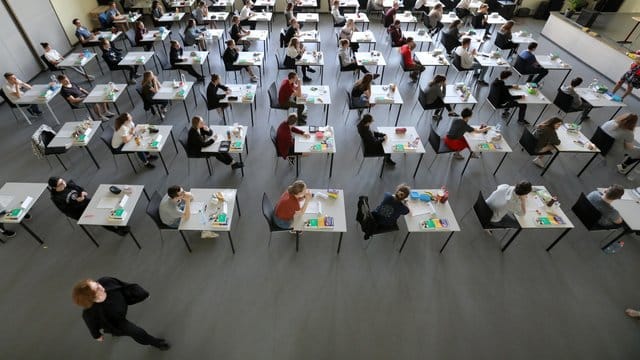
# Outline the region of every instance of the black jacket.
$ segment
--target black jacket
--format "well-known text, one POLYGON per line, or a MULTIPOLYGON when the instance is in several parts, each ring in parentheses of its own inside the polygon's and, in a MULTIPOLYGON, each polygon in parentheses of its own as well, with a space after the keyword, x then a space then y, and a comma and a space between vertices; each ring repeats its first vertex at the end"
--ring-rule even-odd
POLYGON ((214 85, 213 83, 209 83, 207 90, 207 104, 208 110, 211 110, 219 108, 223 106, 220 102, 221 99, 225 98, 226 94, 218 94, 218 89, 222 89, 223 91, 227 91, 228 87, 222 84, 214 85))
POLYGON ((358 201, 357 208, 357 214, 356 219, 358 223, 359 223, 364 234, 364 239, 367 240, 375 233, 377 226, 375 219, 371 213, 369 205, 367 196, 360 196, 358 201))
POLYGON ((497 107, 501 107, 513 102, 519 99, 519 96, 514 96, 509 93, 509 88, 504 81, 497 78, 491 83, 488 99, 493 105, 497 107))
POLYGON ((358 132, 362 140, 364 148, 364 152, 367 154, 376 155, 384 155, 384 151, 382 145, 384 138, 385 134, 373 131, 369 128, 365 126, 358 126, 358 132))
POLYGON ((90 201, 89 196, 85 197, 84 201, 80 202, 76 200, 84 190, 81 186, 76 185, 71 179, 64 190, 59 192, 54 189, 51 192, 51 199, 59 210, 67 216, 76 220, 79 220, 90 201))
POLYGON ((176 49, 176 48, 171 47, 170 52, 170 64, 173 66, 181 62, 181 58, 183 55, 183 48, 176 49))
POLYGON ((224 52, 223 55, 223 60, 225 67, 225 68, 230 69, 228 68, 233 68, 233 63, 238 59, 239 55, 237 50, 227 47, 224 52))
POLYGON ((208 140, 205 140, 207 136, 211 136, 214 132, 212 130, 206 131, 203 129, 196 129, 192 127, 188 131, 187 149, 187 153, 191 156, 196 156, 201 155, 201 148, 209 146, 216 141, 212 138, 208 140))
POLYGON ((102 49, 103 53, 102 56, 104 60, 107 64, 111 71, 112 70, 117 69, 118 64, 122 59, 123 58, 121 50, 118 49, 114 47, 110 47, 108 50, 102 49))

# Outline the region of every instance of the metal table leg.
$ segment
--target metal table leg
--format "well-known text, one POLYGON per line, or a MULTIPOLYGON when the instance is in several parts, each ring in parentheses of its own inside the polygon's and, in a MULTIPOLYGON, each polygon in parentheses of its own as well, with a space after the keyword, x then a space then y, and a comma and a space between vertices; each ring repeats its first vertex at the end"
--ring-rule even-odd
POLYGON ((25 224, 22 222, 20 222, 20 225, 36 240, 39 244, 43 245, 44 243, 42 239, 25 224))
POLYGON ((300 177, 299 176, 299 168, 300 156, 296 154, 295 156, 296 158, 296 178, 300 177))
POLYGON ((566 228, 562 233, 546 250, 548 253, 571 229, 572 228, 566 228))
POLYGON ((338 245, 337 254, 341 253, 340 252, 343 236, 344 233, 342 232, 340 232, 339 241, 338 245))
POLYGON ((162 152, 158 152, 158 154, 162 163, 163 166, 165 170, 165 172, 168 176, 169 174, 169 173, 165 162, 161 153, 162 152))
POLYGON ((493 176, 495 176, 495 175, 501 166, 505 159, 508 154, 509 153, 505 152, 501 160, 493 173, 493 176))
POLYGON ((129 234, 135 243, 139 250, 140 248, 141 250, 141 247, 137 240, 133 234, 131 230, 129 230, 129 234))
POLYGON ((299 243, 300 231, 296 231, 296 252, 298 252, 299 248, 299 243))
POLYGON ((406 235, 402 244, 398 252, 401 253, 411 233, 409 232, 407 232, 407 235, 406 235))
POLYGON ((598 153, 594 153, 594 155, 592 157, 585 165, 582 169, 577 175, 577 177, 580 177, 581 175, 592 162, 596 157, 597 157, 598 153))
POLYGON ((175 149, 176 151, 177 154, 178 152, 178 151, 175 139, 172 131, 170 131, 171 138, 175 149))
POLYGON ((330 171, 329 176, 331 179, 332 173, 333 163, 334 157, 334 153, 331 154, 330 167, 330 171))
POLYGON ((97 247, 99 247, 99 245, 96 241, 94 237, 90 234, 84 225, 79 225, 80 227, 90 239, 94 244, 97 247))
MULTIPOLYGON (((242 153, 238 153, 240 162, 243 163, 242 157, 242 153)), ((244 167, 245 166, 241 167, 241 174, 243 178, 244 176, 244 167)))
POLYGON ((441 249, 440 248, 440 253, 442 253, 445 248, 454 234, 456 233, 452 232, 451 232, 449 236, 447 238, 441 249))
POLYGON ((559 153, 559 151, 556 151, 547 165, 543 170, 540 176, 543 176, 551 165, 558 155, 559 153))
POLYGON ((397 128, 397 126, 399 119, 402 107, 402 104, 400 104, 398 108, 398 111, 395 123, 394 127, 395 125, 397 128))
POLYGON ((235 254, 235 250, 231 235, 231 231, 229 230, 227 233, 229 242, 232 250, 232 253, 235 254))
POLYGON ((89 149, 88 145, 86 146, 84 146, 84 147, 93 161, 97 168, 100 169, 100 167, 97 161, 89 149))
POLYGON ((187 248, 190 253, 192 252, 192 250, 188 241, 183 232, 184 231, 179 231, 180 234, 187 248))
POLYGON ((465 163, 465 164, 462 171, 460 176, 462 177, 469 163, 472 156, 471 157, 472 152, 470 148, 470 152, 466 162, 465 163))
MULTIPOLYGON (((423 153, 421 154, 420 155, 419 160, 416 166, 413 176, 414 179, 416 175, 422 160, 424 155, 424 153, 423 153)), ((384 167, 384 163, 383 161, 383 165, 384 167)))
POLYGON ((60 125, 60 121, 59 123, 58 119, 52 109, 49 104, 49 102, 46 102, 45 104, 52 116, 58 125, 60 125))
POLYGON ((514 234, 501 249, 502 252, 504 252, 510 245, 512 243, 522 230, 522 228, 518 228, 514 234))

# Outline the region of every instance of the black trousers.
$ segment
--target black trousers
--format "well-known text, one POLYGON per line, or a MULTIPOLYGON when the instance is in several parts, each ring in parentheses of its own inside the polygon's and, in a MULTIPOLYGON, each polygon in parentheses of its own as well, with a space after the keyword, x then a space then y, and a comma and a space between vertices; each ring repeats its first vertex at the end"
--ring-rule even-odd
POLYGON ((364 67, 366 66, 358 65, 355 63, 351 63, 349 64, 340 68, 343 70, 354 70, 359 69, 362 73, 366 74, 370 72, 364 67))
POLYGON ((191 65, 185 65, 175 64, 174 67, 175 68, 181 71, 185 71, 195 78, 198 79, 202 78, 203 75, 199 74, 191 65))
POLYGON ((520 104, 514 101, 509 103, 505 106, 501 108, 505 109, 510 108, 517 107, 519 108, 518 113, 518 121, 524 121, 525 119, 526 112, 527 106, 526 104, 520 104))
POLYGON ((219 161, 225 164, 225 165, 229 165, 233 162, 233 158, 227 153, 214 153, 213 156, 219 161))
POLYGON ((138 67, 138 65, 133 66, 125 65, 121 66, 119 65, 116 67, 120 70, 122 70, 129 71, 129 75, 130 79, 134 79, 136 75, 138 67))
POLYGON ((529 73, 530 74, 528 78, 527 82, 531 82, 538 83, 550 72, 548 70, 542 67, 537 67, 535 68, 530 70, 529 73))
POLYGON ((163 343, 162 339, 154 337, 149 334, 143 329, 128 320, 124 320, 124 322, 120 324, 120 326, 117 332, 112 334, 115 336, 128 336, 138 343, 142 345, 147 345, 158 346, 163 343))
POLYGON ((437 98, 431 105, 434 107, 438 107, 437 108, 435 112, 435 115, 439 115, 442 113, 442 109, 445 108, 446 108, 448 112, 452 112, 453 110, 450 104, 445 104, 441 98, 437 98))
POLYGON ((249 26, 250 30, 255 30, 256 28, 256 21, 242 20, 241 22, 240 20, 240 25, 243 26, 249 26))

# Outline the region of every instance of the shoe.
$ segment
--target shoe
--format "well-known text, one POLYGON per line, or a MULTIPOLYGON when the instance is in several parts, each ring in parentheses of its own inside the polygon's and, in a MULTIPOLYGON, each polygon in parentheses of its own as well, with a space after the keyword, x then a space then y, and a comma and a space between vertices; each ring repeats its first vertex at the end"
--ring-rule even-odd
POLYGON ((627 171, 626 166, 625 166, 622 164, 618 164, 616 165, 618 173, 625 175, 627 171))
POLYGON ((460 115, 455 112, 449 112, 448 115, 450 117, 457 117, 460 115))
POLYGON ((287 158, 289 165, 291 166, 295 165, 295 160, 296 158, 292 156, 291 156, 287 158))
POLYGON ((15 237, 16 233, 13 231, 9 230, 5 230, 2 232, 0 232, 0 234, 4 235, 5 237, 10 238, 15 237))
POLYGON ((385 164, 386 164, 390 166, 394 166, 396 165, 396 161, 395 163, 391 158, 385 158, 385 161, 384 159, 385 164))
POLYGON ((136 85, 136 80, 134 79, 129 79, 128 82, 129 85, 136 85))
POLYGON ((508 118, 510 116, 510 112, 508 110, 504 110, 502 114, 503 119, 504 118, 508 118))
POLYGON ((302 126, 306 125, 307 123, 308 122, 304 119, 298 119, 297 124, 297 125, 302 126))
POLYGON ((477 83, 478 85, 483 86, 487 86, 489 85, 486 81, 482 80, 478 80, 477 83))
POLYGON ((524 120, 518 120, 517 122, 522 125, 530 125, 530 121, 529 123, 528 121, 523 119, 524 120))
POLYGON ((95 80, 95 76, 91 75, 87 75, 87 78, 90 80, 95 80))
POLYGON ((169 343, 164 340, 159 344, 157 345, 153 345, 157 348, 162 351, 166 351, 170 349, 171 347, 169 343))
POLYGON ((203 82, 205 81, 205 77, 201 76, 202 77, 198 77, 196 81, 199 82, 203 82))
POLYGON ((110 118, 115 116, 116 114, 112 112, 108 111, 107 111, 103 114, 106 116, 110 118))
POLYGON ((231 167, 233 170, 240 169, 244 167, 244 164, 241 162, 236 162, 231 165, 231 167))
POLYGON ((475 152, 471 152, 470 155, 471 158, 479 158, 480 156, 479 154, 475 152))
POLYGON ((201 238, 216 238, 220 235, 218 233, 211 231, 205 230, 201 232, 201 238))
POLYGON ((532 161, 535 165, 541 168, 543 168, 545 167, 545 163, 541 158, 537 158, 532 161))
POLYGON ((165 105, 165 106, 161 108, 161 112, 164 114, 165 114, 170 110, 170 106, 169 105, 165 105))
POLYGON ((372 76, 374 80, 380 77, 380 74, 373 74, 372 76))
POLYGON ((153 161, 158 159, 159 157, 156 155, 148 155, 147 158, 149 161, 153 161))
POLYGON ((150 169, 154 169, 155 167, 155 165, 149 162, 148 162, 144 164, 145 167, 150 169))
POLYGON ((308 77, 304 76, 306 77, 303 77, 303 82, 308 82, 312 81, 312 79, 308 77))
POLYGON ((134 79, 135 77, 136 79, 142 76, 141 74, 137 73, 134 75, 134 79))
POLYGON ((36 116, 36 113, 30 108, 28 108, 26 109, 29 114, 33 116, 36 116))
POLYGON ((454 159, 458 160, 462 160, 464 159, 464 155, 463 157, 462 155, 458 153, 454 153, 453 156, 454 159))
POLYGON ((432 118, 433 121, 440 121, 442 118, 442 116, 440 115, 433 115, 432 118))
POLYGON ((258 77, 254 76, 250 78, 250 81, 256 83, 254 82, 258 82, 259 81, 258 77))
POLYGON ((308 68, 307 71, 308 72, 312 73, 316 73, 316 70, 312 68, 308 68))
POLYGON ((584 116, 586 117, 581 117, 580 120, 582 122, 591 120, 592 119, 588 116, 584 116))
POLYGON ((110 120, 109 117, 108 117, 104 115, 100 116, 99 118, 101 122, 106 122, 110 120))

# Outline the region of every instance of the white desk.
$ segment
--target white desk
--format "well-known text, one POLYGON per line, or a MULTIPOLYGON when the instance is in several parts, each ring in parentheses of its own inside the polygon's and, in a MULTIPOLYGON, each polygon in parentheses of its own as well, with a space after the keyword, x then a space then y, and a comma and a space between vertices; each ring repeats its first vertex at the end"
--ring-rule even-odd
MULTIPOLYGON (((470 133, 468 132, 463 135, 468 144, 471 151, 485 153, 502 153, 503 155, 498 165, 493 173, 495 175, 504 161, 507 155, 512 152, 512 149, 504 137, 494 129, 496 127, 489 126, 490 130, 486 133, 470 133), (500 134, 500 139, 496 139, 498 134, 500 134)), ((463 175, 471 158, 471 152, 460 175, 463 175)), ((475 125, 474 128, 478 128, 475 125)))
POLYGON ((344 13, 345 21, 352 20, 355 24, 360 23, 363 31, 365 31, 365 25, 368 30, 370 21, 366 13, 359 12, 357 13, 344 13))
MULTIPOLYGON (((98 248, 99 244, 86 228, 86 226, 104 226, 127 227, 130 219, 141 195, 144 191, 144 185, 105 184, 101 184, 95 192, 91 200, 78 221, 78 224, 85 233, 98 248), (113 210, 120 208, 119 204, 125 195, 129 197, 123 207, 124 213, 122 219, 116 219, 111 216, 113 210), (123 191, 119 194, 114 194, 110 192, 109 188, 115 185, 123 191)), ((129 234, 138 248, 142 248, 130 230, 129 234)), ((148 198, 145 192, 145 196, 148 198)))
POLYGON ((532 33, 528 32, 519 31, 517 32, 512 33, 512 39, 511 41, 516 44, 527 44, 537 41, 532 37, 532 33))
MULTIPOLYGON (((142 66, 145 71, 146 69, 146 65, 152 57, 155 65, 155 61, 154 52, 150 51, 151 52, 130 52, 126 54, 118 64, 120 66, 142 66)), ((128 77, 124 69, 122 71, 126 79, 128 77)), ((156 69, 158 69, 157 64, 156 65, 156 69)))
POLYGON ((367 31, 357 32, 353 32, 351 38, 350 42, 353 43, 364 44, 368 44, 370 49, 371 45, 373 45, 373 47, 374 51, 376 47, 376 39, 372 31, 370 30, 365 30, 367 31))
POLYGON ((83 69, 85 77, 90 84, 92 84, 91 79, 88 74, 85 67, 89 62, 95 58, 97 63, 96 54, 87 50, 79 53, 72 53, 67 56, 60 62, 57 65, 58 68, 65 68, 80 67, 83 69))
MULTIPOLYGON (((238 59, 232 64, 239 66, 255 66, 259 67, 261 74, 264 75, 263 70, 264 58, 265 52, 252 52, 248 51, 248 52, 241 51, 237 53, 239 54, 238 59)), ((260 86, 262 87, 262 76, 260 76, 260 86)))
POLYGON ((446 85, 446 89, 445 96, 443 100, 444 104, 451 104, 455 105, 459 104, 466 105, 471 105, 471 109, 473 109, 477 103, 477 99, 471 94, 468 95, 468 97, 458 88, 454 85, 446 85))
POLYGON ((314 30, 309 30, 311 31, 307 31, 299 32, 297 37, 300 43, 307 44, 315 44, 316 46, 316 51, 320 50, 321 41, 320 34, 318 31, 314 30))
POLYGON ((331 103, 331 94, 329 86, 317 85, 302 85, 301 90, 302 96, 296 99, 296 104, 317 105, 322 105, 325 116, 325 126, 328 126, 328 121, 329 107, 331 103))
POLYGON ((412 11, 406 11, 403 13, 397 13, 395 17, 396 20, 400 21, 401 24, 406 24, 406 28, 408 31, 409 27, 409 24, 414 24, 414 30, 416 29, 418 20, 417 19, 411 12, 412 11))
POLYGON ((565 81, 569 75, 571 73, 572 69, 571 65, 565 62, 561 59, 559 57, 552 59, 550 55, 536 55, 536 59, 541 66, 546 69, 551 70, 565 70, 567 71, 565 75, 560 84, 564 84, 565 81))
POLYGON ((359 8, 360 6, 359 2, 356 0, 340 0, 339 5, 340 8, 346 7, 351 8, 359 8))
POLYGON ((330 189, 338 192, 337 198, 330 198, 324 199, 322 195, 317 195, 321 192, 324 196, 328 193, 327 189, 308 189, 314 194, 307 208, 307 212, 299 216, 294 217, 292 225, 294 231, 296 231, 296 252, 298 252, 300 236, 300 232, 319 232, 340 233, 337 252, 340 253, 343 234, 347 231, 345 206, 344 199, 344 193, 342 189, 330 189), (329 217, 333 218, 333 226, 322 226, 322 221, 318 221, 319 218, 329 217), (318 212, 310 212, 315 209, 318 212))
POLYGON ((380 79, 380 82, 382 82, 384 75, 385 66, 387 65, 386 61, 384 57, 380 51, 374 50, 370 52, 356 52, 354 53, 357 65, 366 66, 376 66, 376 73, 378 72, 378 68, 382 66, 382 71, 380 79))
POLYGON ((191 203, 191 213, 188 219, 182 219, 178 228, 183 237, 189 251, 192 251, 182 231, 221 231, 227 233, 233 255, 236 253, 231 235, 231 229, 235 208, 237 207, 239 217, 241 214, 236 189, 212 188, 195 188, 188 191, 193 195, 193 199, 191 203), (217 198, 213 200, 217 192, 223 195, 224 201, 220 202, 217 198), (224 223, 219 221, 225 219, 224 223))
POLYGON ((98 169, 100 168, 99 164, 91 152, 88 146, 90 142, 96 134, 101 125, 101 121, 90 121, 88 120, 85 126, 87 127, 83 134, 79 136, 76 131, 84 122, 80 121, 76 122, 67 122, 60 128, 55 136, 48 145, 48 147, 83 147, 89 155, 98 169))
POLYGON ((324 60, 325 58, 323 52, 319 51, 315 51, 311 52, 309 51, 305 51, 300 59, 296 60, 295 63, 296 66, 308 66, 319 67, 320 72, 321 80, 320 84, 323 84, 323 78, 325 61, 324 60))
POLYGON ((315 29, 317 30, 318 25, 319 21, 319 14, 317 13, 297 13, 295 16, 296 20, 300 23, 311 23, 313 24, 315 29))
POLYGON ((579 177, 582 173, 598 154, 601 151, 590 142, 588 138, 579 131, 568 131, 567 124, 564 124, 556 130, 557 135, 561 142, 559 145, 555 146, 556 150, 551 159, 542 172, 541 177, 546 172, 556 158, 561 152, 578 153, 584 153, 593 154, 592 158, 589 161, 578 174, 579 177))
MULTIPOLYGON (((226 84, 226 85, 232 93, 226 95, 226 97, 220 100, 221 103, 238 104, 248 104, 250 109, 251 118, 251 122, 252 128, 254 125, 254 109, 257 105, 256 100, 257 85, 253 84, 226 84)), ((226 125, 226 118, 223 111, 223 120, 226 125)))
POLYGON ((433 42, 433 40, 426 29, 419 29, 416 31, 407 31, 403 32, 403 36, 406 38, 410 38, 409 37, 413 38, 414 42, 419 43, 420 45, 419 51, 422 51, 422 47, 424 43, 428 43, 428 47, 427 50, 429 50, 432 42, 433 42))
MULTIPOLYGON (((327 126, 323 127, 318 127, 318 131, 315 133, 311 133, 309 139, 302 135, 293 133, 294 141, 294 151, 296 158, 296 177, 299 177, 299 172, 300 154, 325 154, 330 155, 330 166, 329 177, 332 177, 332 171, 334 156, 336 152, 336 145, 334 128, 331 126, 327 126), (317 134, 323 134, 324 136, 320 138, 317 134)), ((309 126, 297 126, 295 127, 309 134, 309 126)))
POLYGON ((88 104, 107 103, 114 104, 116 110, 119 115, 120 111, 117 105, 117 101, 124 92, 123 90, 126 90, 132 105, 135 106, 132 99, 128 89, 127 84, 113 84, 113 92, 110 84, 97 84, 83 100, 83 102, 88 108, 88 104))
POLYGON ((251 16, 247 19, 250 21, 259 22, 263 22, 267 23, 267 27, 269 32, 272 32, 272 23, 273 13, 264 11, 262 12, 256 12, 251 16))
POLYGON ((300 8, 318 8, 318 4, 316 0, 298 0, 300 1, 296 1, 296 6, 300 8))
POLYGON ((0 223, 7 224, 20 224, 40 245, 44 244, 43 240, 24 223, 23 220, 47 187, 47 183, 27 183, 7 182, 0 189, 0 210, 4 210, 8 213, 15 209, 22 209, 15 218, 4 215, 0 217, 0 223), (23 203, 29 197, 33 199, 25 206, 23 203))
MULTIPOLYGON (((219 148, 222 141, 226 140, 230 142, 228 154, 238 154, 240 163, 243 163, 242 152, 246 149, 248 155, 248 145, 247 138, 248 128, 247 126, 234 124, 233 126, 208 126, 212 132, 211 137, 218 135, 213 144, 210 145, 201 149, 201 153, 220 153, 219 148)), ((240 168, 242 176, 244 176, 244 168, 240 168)))
POLYGON ((623 102, 614 101, 610 95, 598 93, 598 92, 586 87, 582 87, 580 88, 575 88, 575 90, 582 99, 593 107, 596 108, 602 107, 617 108, 617 109, 611 117, 615 117, 620 110, 628 105, 623 102))
MULTIPOLYGON (((385 134, 387 136, 387 140, 382 143, 382 146, 385 154, 393 154, 402 153, 406 154, 414 153, 420 155, 413 175, 414 179, 425 153, 425 148, 415 127, 409 126, 407 127, 400 127, 407 130, 404 134, 396 132, 397 127, 377 127, 378 132, 385 134)), ((381 170, 380 177, 383 175, 384 165, 381 170)))
POLYGON ((402 108, 403 102, 399 89, 397 87, 391 94, 389 90, 389 85, 371 85, 371 96, 369 100, 371 106, 377 104, 388 104, 390 109, 394 105, 398 105, 398 111, 396 119, 394 126, 397 126, 399 119, 400 113, 402 108))
POLYGON ((452 23, 456 20, 460 20, 459 19, 453 10, 447 14, 443 14, 441 21, 442 24, 448 24, 452 23))
POLYGON ((263 48, 266 54, 268 51, 268 47, 267 43, 269 38, 269 30, 251 30, 249 34, 245 36, 244 37, 243 39, 250 41, 262 42, 263 44, 263 48))
POLYGON ((481 66, 486 67, 492 67, 509 68, 510 65, 501 55, 497 58, 492 55, 493 54, 481 52, 477 52, 477 55, 473 57, 481 66))
POLYGON ((444 66, 446 70, 445 71, 445 76, 447 75, 450 64, 448 60, 446 59, 446 55, 440 51, 438 55, 434 55, 434 52, 415 52, 414 57, 425 67, 429 66, 433 66, 433 73, 435 76, 436 68, 440 66, 444 66))
MULTIPOLYGON (((187 122, 190 122, 191 118, 186 104, 186 100, 190 92, 193 92, 193 88, 194 82, 187 81, 181 86, 180 86, 172 81, 163 81, 159 90, 153 97, 153 100, 181 101, 183 103, 184 107, 187 117, 187 122), (178 85, 177 87, 174 85, 178 85)), ((197 102, 195 94, 193 96, 196 107, 197 107, 197 102)))
POLYGON ((185 56, 182 57, 181 61, 176 63, 173 67, 179 67, 176 69, 180 71, 179 66, 183 66, 187 65, 192 66, 199 66, 201 70, 201 73, 204 77, 205 73, 203 67, 204 62, 206 61, 208 65, 209 73, 212 73, 209 58, 209 51, 189 51, 184 53, 185 56))
MULTIPOLYGON (((404 217, 407 228, 407 234, 398 252, 402 251, 411 233, 437 233, 448 232, 450 233, 440 250, 442 252, 450 240, 454 233, 461 230, 449 201, 443 203, 433 200, 427 202, 417 199, 408 198, 407 205, 410 209, 410 213, 404 217)), ((442 189, 412 189, 411 193, 418 193, 419 195, 428 194, 436 196, 442 189)))
POLYGON ((157 21, 163 23, 174 23, 172 22, 179 23, 183 19, 186 14, 187 13, 182 12, 176 13, 170 12, 162 15, 157 21))
MULTIPOLYGON (((33 105, 31 104, 45 105, 49 111, 56 123, 61 124, 49 104, 52 99, 60 93, 61 87, 52 88, 48 85, 31 85, 31 88, 22 94, 19 99, 12 101, 15 105, 33 105)), ((16 107, 30 126, 31 122, 20 106, 16 107)))
POLYGON ((514 96, 525 96, 522 98, 517 100, 517 103, 521 104, 534 105, 544 105, 540 113, 533 124, 535 126, 537 122, 540 118, 546 109, 552 102, 538 89, 536 90, 535 94, 530 94, 526 89, 526 84, 521 85, 517 85, 520 87, 518 89, 512 88, 509 89, 510 94, 514 96))
POLYGON ((168 30, 161 32, 157 30, 150 30, 144 34, 140 42, 143 43, 151 44, 155 51, 155 44, 159 42, 161 44, 166 56, 169 56, 164 41, 170 34, 172 30, 168 30))
POLYGON ((162 151, 170 136, 172 140, 177 154, 178 150, 176 145, 174 136, 172 132, 172 125, 163 125, 137 124, 135 130, 135 136, 139 138, 139 142, 135 140, 125 143, 121 151, 124 152, 142 152, 157 153, 159 156, 163 165, 166 174, 169 175, 167 167, 162 155, 162 151), (159 131, 152 134, 151 129, 159 131))
POLYGON ((532 192, 528 194, 526 204, 526 214, 514 215, 520 226, 512 236, 502 248, 503 253, 523 229, 564 229, 560 236, 552 243, 547 247, 546 251, 550 251, 574 226, 561 208, 557 201, 550 207, 544 203, 543 198, 551 196, 548 191, 544 186, 534 186, 532 192))

